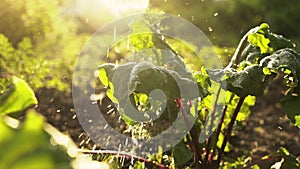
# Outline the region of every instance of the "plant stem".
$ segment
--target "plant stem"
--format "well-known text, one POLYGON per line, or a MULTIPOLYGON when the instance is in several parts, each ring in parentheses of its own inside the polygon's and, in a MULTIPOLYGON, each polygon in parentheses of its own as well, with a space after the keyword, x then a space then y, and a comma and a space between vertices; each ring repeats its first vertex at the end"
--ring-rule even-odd
MULTIPOLYGON (((221 90, 221 86, 220 86, 216 95, 216 99, 215 101, 213 110, 211 114, 211 120, 210 125, 212 125, 214 121, 214 117, 217 109, 217 105, 221 90)), ((209 136, 206 146, 206 153, 205 160, 203 161, 208 162, 208 160, 210 152, 210 147, 212 139, 212 135, 210 138, 209 136)), ((213 130, 212 129, 212 127, 210 127, 210 130, 213 130)), ((212 131, 209 131, 211 132, 212 132, 212 131)))
POLYGON ((126 152, 122 152, 113 150, 78 150, 78 152, 89 154, 106 154, 115 155, 128 159, 134 159, 132 158, 139 160, 137 161, 144 162, 150 164, 151 164, 156 167, 160 169, 172 169, 171 167, 167 167, 167 166, 161 164, 155 163, 145 158, 134 155, 126 152))
POLYGON ((219 166, 220 164, 220 162, 224 154, 224 152, 225 148, 230 136, 231 136, 231 133, 235 122, 238 114, 242 106, 245 99, 245 97, 241 97, 243 98, 240 98, 238 103, 232 116, 226 132, 225 135, 224 140, 223 140, 219 155, 218 154, 218 158, 217 160, 219 166))
MULTIPOLYGON (((190 138, 187 136, 188 143, 190 147, 191 151, 193 151, 194 155, 194 161, 196 166, 194 167, 199 168, 200 166, 199 160, 200 161, 202 161, 201 156, 200 148, 198 142, 198 140, 196 134, 192 128, 191 124, 189 122, 186 115, 187 115, 183 105, 182 100, 178 98, 177 100, 176 98, 176 102, 179 107, 185 122, 188 128, 191 128, 191 130, 189 132, 190 138)), ((191 102, 190 103, 191 105, 191 102)))
MULTIPOLYGON (((213 151, 210 156, 211 159, 207 159, 210 161, 211 161, 213 157, 217 147, 217 141, 221 132, 222 126, 224 122, 225 116, 227 111, 228 105, 225 105, 223 109, 222 116, 219 122, 218 127, 216 131, 216 140, 213 147, 214 148, 213 151)), ((230 105, 235 95, 233 94, 231 94, 229 101, 229 103, 230 105)))
POLYGON ((216 131, 216 140, 213 146, 213 150, 208 159, 208 161, 212 161, 213 155, 214 157, 214 152, 216 151, 217 143, 217 141, 219 137, 222 127, 222 126, 224 122, 225 117, 228 106, 226 105, 223 110, 221 119, 220 119, 217 130, 216 131))
POLYGON ((239 43, 237 48, 230 62, 227 66, 226 68, 236 68, 236 67, 240 62, 243 50, 248 42, 247 39, 250 34, 253 33, 254 30, 252 29, 250 30, 244 35, 239 43))

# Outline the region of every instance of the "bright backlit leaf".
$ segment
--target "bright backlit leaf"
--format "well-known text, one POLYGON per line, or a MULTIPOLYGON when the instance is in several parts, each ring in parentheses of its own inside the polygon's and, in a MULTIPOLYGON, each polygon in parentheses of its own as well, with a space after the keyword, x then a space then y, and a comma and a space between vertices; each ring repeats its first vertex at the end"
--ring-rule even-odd
POLYGON ((17 77, 13 76, 11 84, 9 88, 4 92, 2 96, 0 96, 0 114, 3 115, 11 113, 19 113, 23 111, 29 107, 37 104, 37 100, 33 91, 32 90, 25 81, 17 77))
POLYGON ((253 45, 259 47, 262 54, 266 53, 270 53, 268 52, 273 51, 271 50, 273 49, 268 46, 270 42, 270 40, 266 38, 265 38, 264 34, 258 33, 253 33, 248 36, 248 41, 253 45))

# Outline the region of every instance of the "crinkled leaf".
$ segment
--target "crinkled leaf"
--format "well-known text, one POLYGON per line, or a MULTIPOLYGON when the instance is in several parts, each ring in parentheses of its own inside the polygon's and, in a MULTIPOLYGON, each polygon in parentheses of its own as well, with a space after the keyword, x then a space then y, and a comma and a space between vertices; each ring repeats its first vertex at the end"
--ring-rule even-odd
POLYGON ((120 100, 128 97, 128 86, 130 74, 131 70, 136 63, 131 62, 123 65, 117 65, 108 63, 103 65, 99 66, 99 77, 102 83, 108 87, 107 95, 113 102, 118 103, 120 100))
POLYGON ((291 41, 285 38, 281 35, 278 35, 271 32, 268 24, 264 23, 258 27, 251 29, 254 31, 248 35, 248 42, 252 45, 259 48, 261 54, 268 53, 273 53, 273 51, 276 51, 285 48, 294 48, 295 46, 291 41))
POLYGON ((290 89, 287 96, 284 97, 281 102, 285 112, 290 119, 292 123, 293 123, 297 126, 300 127, 300 122, 298 117, 300 114, 299 108, 300 100, 300 95, 299 97, 300 92, 299 88, 300 66, 300 61, 299 63, 300 55, 293 49, 289 48, 285 48, 280 50, 279 50, 272 54, 273 55, 268 56, 261 60, 260 65, 265 68, 264 69, 264 74, 269 74, 272 72, 281 72, 285 74, 284 78, 286 83, 286 84, 290 89))
POLYGON ((300 71, 300 64, 299 60, 300 56, 295 50, 289 48, 285 48, 277 51, 271 55, 266 57, 265 58, 261 60, 260 64, 261 66, 269 69, 272 71, 282 72, 288 74, 285 77, 289 87, 294 87, 298 85, 298 78, 300 71))
POLYGON ((146 62, 142 62, 142 63, 137 64, 132 70, 130 77, 129 86, 129 90, 131 91, 135 91, 138 93, 143 93, 150 94, 151 91, 155 89, 159 89, 163 91, 164 91, 168 98, 173 98, 171 99, 179 98, 180 96, 180 92, 179 85, 177 80, 181 80, 179 75, 175 72, 170 70, 168 70, 162 67, 157 67, 151 64, 146 62))
POLYGON ((271 32, 269 26, 265 22, 258 27, 254 28, 249 32, 251 32, 248 36, 248 41, 250 44, 243 50, 242 54, 242 58, 245 58, 245 60, 249 61, 253 64, 257 64, 259 60, 278 50, 286 48, 295 48, 295 44, 293 44, 290 40, 285 38, 281 35, 275 34, 271 32))
MULTIPOLYGON (((201 94, 206 93, 203 91, 199 92, 201 89, 195 81, 193 81, 191 74, 183 77, 177 72, 166 68, 161 66, 154 66, 153 64, 146 62, 137 63, 131 62, 121 65, 104 64, 98 68, 101 70, 100 76, 108 76, 106 77, 100 77, 101 81, 107 84, 108 82, 109 91, 118 102, 120 108, 127 112, 120 112, 127 121, 131 118, 138 120, 145 120, 145 114, 139 113, 135 113, 134 117, 127 114, 129 112, 134 112, 138 110, 137 105, 138 100, 135 100, 134 94, 144 94, 150 96, 153 91, 156 90, 163 92, 163 95, 159 94, 164 98, 154 99, 149 98, 161 106, 165 105, 165 103, 170 104, 177 98, 185 97, 186 100, 197 98, 201 94), (158 99, 162 103, 157 103, 158 99)), ((157 106, 155 105, 151 107, 157 108, 157 106)), ((153 113, 148 112, 148 115, 153 113)))
POLYGON ((193 85, 197 85, 196 84, 191 77, 182 77, 176 72, 172 70, 169 70, 163 67, 155 66, 150 63, 146 62, 136 63, 132 62, 122 65, 115 65, 112 70, 111 64, 107 65, 107 64, 100 66, 99 70, 101 71, 100 78, 103 84, 108 84, 107 79, 113 84, 115 97, 119 99, 124 99, 128 97, 128 93, 131 94, 132 92, 150 94, 150 90, 151 91, 155 89, 160 89, 164 91, 168 97, 174 99, 180 97, 180 93, 178 92, 184 93, 191 97, 197 97, 194 92, 188 93, 193 85), (180 85, 182 85, 182 91, 178 90, 180 85), (103 73, 109 71, 111 73, 103 73))
POLYGON ((2 96, 0 96, 0 114, 2 115, 21 112, 28 108, 29 107, 37 104, 37 100, 33 91, 24 80, 21 79, 14 76, 13 75, 11 84, 9 88, 4 92, 2 96))
POLYGON ((249 66, 244 69, 245 70, 238 71, 231 69, 230 69, 208 70, 208 73, 211 79, 222 84, 222 87, 236 94, 241 97, 244 97, 248 95, 257 96, 262 96, 265 90, 268 86, 270 82, 273 78, 273 76, 267 76, 263 73, 263 69, 260 67, 256 65, 253 66, 249 66))
POLYGON ((245 48, 245 49, 242 54, 242 58, 245 58, 245 60, 253 64, 257 64, 262 57, 264 57, 263 53, 262 55, 258 47, 254 46, 250 44, 245 48))
POLYGON ((275 50, 273 51, 275 51, 286 48, 295 48, 295 44, 293 43, 288 39, 287 39, 281 35, 276 34, 269 32, 269 33, 265 35, 269 40, 270 38, 270 44, 269 46, 275 50))
POLYGON ((255 32, 257 33, 253 33, 248 36, 248 41, 254 46, 255 46, 259 47, 262 54, 264 53, 268 53, 272 51, 272 48, 269 47, 270 40, 264 36, 265 35, 259 32, 255 32))

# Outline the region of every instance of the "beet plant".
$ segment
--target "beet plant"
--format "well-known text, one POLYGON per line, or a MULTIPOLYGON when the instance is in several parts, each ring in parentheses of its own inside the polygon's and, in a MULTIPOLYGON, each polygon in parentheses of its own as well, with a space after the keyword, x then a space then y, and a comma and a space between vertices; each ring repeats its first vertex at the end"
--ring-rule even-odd
MULTIPOLYGON (((226 153, 232 149, 229 142, 231 136, 235 135, 242 123, 250 114, 250 107, 255 105, 256 97, 261 97, 267 92, 268 88, 275 79, 280 79, 286 89, 285 96, 280 100, 285 112, 293 125, 300 127, 300 113, 298 107, 300 100, 299 80, 300 76, 300 56, 294 43, 280 35, 272 33, 268 25, 264 23, 247 32, 241 40, 229 64, 223 68, 213 68, 205 67, 205 64, 193 65, 197 70, 187 71, 184 62, 187 57, 174 49, 174 44, 167 42, 167 38, 157 32, 155 28, 148 25, 134 25, 132 29, 142 28, 150 30, 151 34, 130 36, 130 42, 136 51, 145 48, 157 48, 171 51, 172 55, 165 57, 160 57, 161 53, 150 52, 146 57, 140 56, 138 62, 118 63, 120 64, 106 63, 99 66, 99 77, 106 90, 107 95, 116 107, 121 120, 132 130, 144 127, 142 139, 149 138, 164 130, 161 126, 171 124, 179 116, 184 119, 182 124, 190 129, 185 137, 174 147, 166 152, 157 152, 163 155, 148 157, 154 162, 150 165, 148 160, 143 160, 132 165, 138 168, 150 167, 163 168, 261 168, 259 162, 255 162, 239 160, 231 161, 226 160, 226 153), (182 84, 189 89, 197 86, 198 93, 178 88, 178 84, 182 84), (197 117, 195 123, 191 125, 188 119, 192 117, 197 117), (125 111, 137 111, 144 113, 131 115, 125 111), (154 59, 154 64, 146 61, 149 55, 154 59), (155 101, 160 102, 158 107, 153 106, 155 101), (164 107, 163 112, 155 111, 162 107, 164 107), (152 89, 158 89, 165 93, 160 93, 152 89), (181 97, 181 92, 185 92, 185 98, 181 97), (159 112, 158 115, 152 112, 159 112), (155 126, 155 130, 151 129, 155 126)), ((289 154, 285 148, 280 148, 277 152, 264 157, 260 160, 268 161, 281 168, 296 168, 300 167, 299 163, 293 155, 289 154)), ((101 150, 97 153, 106 153, 101 150)))
POLYGON ((228 65, 221 69, 217 68, 207 67, 199 62, 191 61, 193 69, 187 71, 185 63, 188 53, 175 50, 177 43, 157 32, 155 28, 147 24, 133 24, 132 28, 133 32, 129 39, 134 49, 138 51, 145 48, 158 48, 170 52, 164 57, 160 57, 164 51, 147 50, 145 54, 138 57, 140 62, 132 62, 117 64, 107 63, 99 65, 97 74, 105 90, 111 105, 119 116, 117 119, 127 126, 122 131, 138 143, 139 139, 148 139, 160 134, 174 123, 180 116, 182 120, 178 122, 181 130, 186 130, 186 135, 174 146, 163 152, 163 147, 159 147, 155 150, 156 154, 148 155, 144 157, 127 152, 122 152, 114 150, 81 150, 74 145, 67 136, 63 135, 45 123, 43 118, 31 108, 38 103, 33 92, 24 80, 13 76, 9 82, 7 78, 0 78, 0 145, 2 150, 0 154, 0 168, 78 168, 83 165, 96 164, 101 167, 120 168, 132 167, 137 168, 246 168, 266 168, 262 163, 266 161, 270 163, 269 168, 291 169, 300 167, 299 161, 282 146, 277 151, 261 158, 261 161, 253 161, 240 158, 234 161, 227 159, 226 154, 233 148, 229 142, 229 138, 237 133, 242 123, 250 114, 250 107, 255 105, 256 98, 264 95, 273 81, 277 79, 281 80, 286 89, 285 95, 281 100, 282 107, 293 125, 300 127, 300 113, 298 107, 300 100, 299 96, 300 92, 299 86, 300 56, 294 44, 283 36, 272 33, 268 25, 263 24, 250 30, 242 39, 228 65), (147 29, 149 33, 142 35, 133 34, 135 29, 147 29), (81 152, 92 154, 94 159, 106 163, 99 163, 86 158, 81 152), (20 117, 23 112, 27 112, 26 120, 23 122, 20 117), (60 143, 62 137, 70 141, 66 144, 60 143), (131 114, 125 111, 137 112, 142 112, 138 114, 131 114))

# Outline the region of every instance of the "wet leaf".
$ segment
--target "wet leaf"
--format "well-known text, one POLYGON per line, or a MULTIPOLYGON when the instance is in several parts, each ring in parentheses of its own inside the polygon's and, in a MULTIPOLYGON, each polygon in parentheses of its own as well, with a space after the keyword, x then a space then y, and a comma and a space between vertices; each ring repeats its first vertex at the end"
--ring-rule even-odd
POLYGON ((272 51, 273 49, 269 47, 270 40, 264 36, 265 35, 259 32, 255 32, 257 33, 253 33, 248 36, 248 41, 254 46, 256 46, 260 48, 261 54, 268 53, 272 51))
POLYGON ((285 48, 294 48, 295 46, 291 41, 285 38, 281 35, 275 34, 271 32, 268 24, 264 23, 257 27, 252 29, 253 32, 252 33, 248 35, 248 42, 252 45, 259 48, 261 54, 269 53, 270 54, 274 52, 275 51, 285 48))
POLYGON ((241 97, 244 97, 248 95, 257 96, 261 96, 263 95, 265 90, 268 86, 273 78, 273 76, 267 76, 263 73, 263 69, 257 65, 253 65, 255 66, 249 66, 244 69, 240 71, 237 71, 233 69, 227 69, 211 70, 207 70, 209 75, 211 79, 217 82, 221 83, 223 88, 228 90, 236 94, 241 97))
POLYGON ((300 61, 299 63, 300 55, 293 49, 289 48, 285 48, 277 51, 271 55, 266 57, 265 58, 261 60, 260 64, 262 67, 270 69, 270 72, 281 72, 286 74, 285 78, 287 83, 286 85, 289 87, 293 88, 297 86, 298 84, 298 78, 300 71, 300 61))
MULTIPOLYGON (((144 104, 145 99, 137 100, 138 97, 133 97, 139 95, 151 96, 151 93, 155 90, 163 92, 163 95, 159 94, 154 96, 160 96, 164 98, 154 99, 149 98, 156 101, 152 102, 159 105, 173 104, 174 100, 183 96, 185 97, 184 99, 188 100, 193 99, 199 97, 199 94, 203 94, 207 92, 205 90, 204 92, 197 82, 193 81, 191 74, 183 77, 181 76, 186 74, 178 73, 176 71, 168 69, 162 66, 156 66, 151 63, 147 62, 136 63, 134 62, 130 62, 125 64, 121 65, 104 64, 99 67, 100 75, 101 82, 107 84, 109 89, 106 94, 113 100, 114 97, 118 102, 117 102, 122 110, 120 110, 122 118, 131 124, 135 122, 130 122, 131 117, 126 115, 127 112, 133 112, 138 110, 136 102, 137 104, 140 100, 144 104), (162 104, 157 103, 158 101, 162 104)), ((137 113, 134 118, 137 120, 146 120, 145 114, 137 113)), ((175 63, 173 63, 174 67, 179 66, 175 63)), ((157 108, 157 105, 152 105, 152 107, 157 108)))

